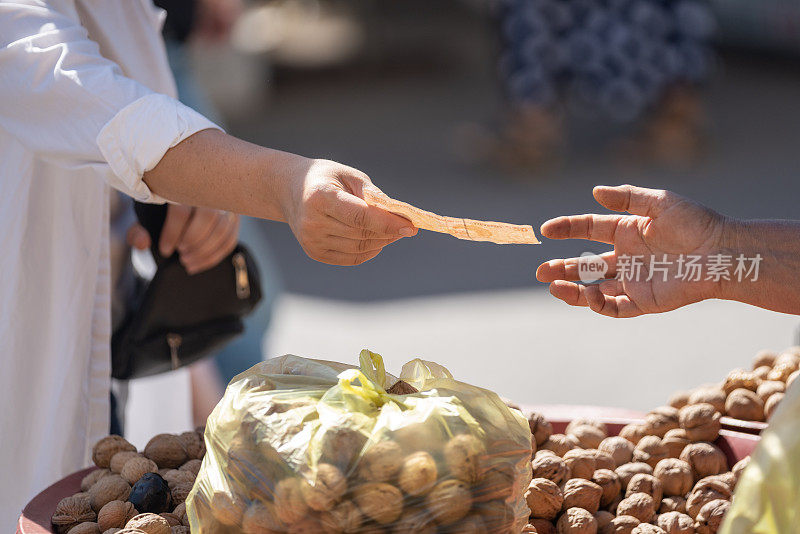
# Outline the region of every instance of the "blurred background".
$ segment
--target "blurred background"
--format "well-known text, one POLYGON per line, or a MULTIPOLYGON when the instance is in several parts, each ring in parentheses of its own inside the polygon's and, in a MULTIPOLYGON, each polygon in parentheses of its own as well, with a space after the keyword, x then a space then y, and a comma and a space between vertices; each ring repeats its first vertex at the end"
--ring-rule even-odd
MULTIPOLYGON (((736 217, 797 219, 800 105, 800 4, 789 0, 307 0, 250 1, 200 0, 196 2, 168 2, 167 40, 182 99, 223 123, 229 133, 261 145, 342 162, 364 170, 388 195, 445 215, 539 225, 553 216, 598 211, 590 193, 593 185, 626 183, 671 189, 736 217), (191 17, 177 17, 193 3, 191 17)), ((377 258, 355 269, 321 265, 306 257, 285 224, 248 220, 241 236, 260 259, 268 303, 249 321, 248 336, 219 355, 216 374, 181 371, 132 383, 127 413, 156 412, 157 418, 128 417, 128 434, 135 443, 157 432, 185 430, 215 403, 220 384, 259 359, 288 353, 355 364, 361 347, 383 354, 390 372, 415 357, 441 362, 462 380, 487 387, 518 402, 590 404, 646 409, 662 404, 671 392, 722 378, 732 367, 746 365, 759 348, 781 349, 796 342, 797 318, 726 302, 706 302, 660 316, 626 320, 610 320, 556 301, 533 277, 541 261, 605 250, 588 242, 546 242, 536 247, 465 242, 426 231, 385 249, 377 258), (165 381, 170 384, 172 410, 162 410, 165 381)))

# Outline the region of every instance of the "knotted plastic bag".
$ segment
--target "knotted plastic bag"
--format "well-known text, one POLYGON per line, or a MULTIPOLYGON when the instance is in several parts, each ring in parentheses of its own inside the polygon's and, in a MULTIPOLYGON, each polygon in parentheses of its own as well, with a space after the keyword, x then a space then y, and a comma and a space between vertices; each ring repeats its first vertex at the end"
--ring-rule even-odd
POLYGON ((205 434, 207 452, 193 490, 186 502, 192 533, 221 532, 254 534, 295 533, 519 533, 530 515, 524 495, 531 478, 531 435, 527 421, 519 411, 508 408, 495 393, 457 381, 444 367, 417 359, 404 365, 399 380, 385 372, 381 356, 362 350, 359 368, 289 355, 263 362, 234 378, 207 423, 205 434))
POLYGON ((798 532, 800 528, 800 381, 790 387, 771 418, 769 427, 762 433, 760 442, 753 454, 737 485, 732 505, 720 530, 720 534, 768 534, 798 532))

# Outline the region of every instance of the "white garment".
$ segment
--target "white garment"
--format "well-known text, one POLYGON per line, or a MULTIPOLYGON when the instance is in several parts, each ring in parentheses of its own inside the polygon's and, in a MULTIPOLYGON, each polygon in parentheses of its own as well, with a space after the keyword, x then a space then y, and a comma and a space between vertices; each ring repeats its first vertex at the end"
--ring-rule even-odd
POLYGON ((110 311, 109 262, 109 185, 143 201, 160 202, 141 179, 144 172, 154 167, 168 149, 190 135, 216 125, 174 100, 175 88, 160 34, 164 14, 147 0, 0 0, 0 474, 0 531, 12 529, 23 505, 36 493, 68 473, 90 464, 91 445, 108 432, 110 311))

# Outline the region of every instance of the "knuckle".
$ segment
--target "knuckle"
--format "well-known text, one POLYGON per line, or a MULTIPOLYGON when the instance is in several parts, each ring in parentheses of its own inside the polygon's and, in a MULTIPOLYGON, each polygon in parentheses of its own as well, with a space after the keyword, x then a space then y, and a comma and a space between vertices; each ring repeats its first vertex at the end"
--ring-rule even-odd
POLYGON ((351 212, 351 221, 353 225, 362 228, 365 226, 366 220, 366 210, 356 209, 351 212))

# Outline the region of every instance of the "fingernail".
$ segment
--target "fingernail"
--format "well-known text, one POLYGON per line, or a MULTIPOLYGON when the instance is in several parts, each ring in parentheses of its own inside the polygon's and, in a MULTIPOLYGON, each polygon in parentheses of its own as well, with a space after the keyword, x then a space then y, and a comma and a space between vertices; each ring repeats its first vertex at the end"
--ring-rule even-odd
POLYGON ((410 237, 414 235, 414 230, 410 227, 403 227, 399 230, 398 234, 403 237, 410 237))

